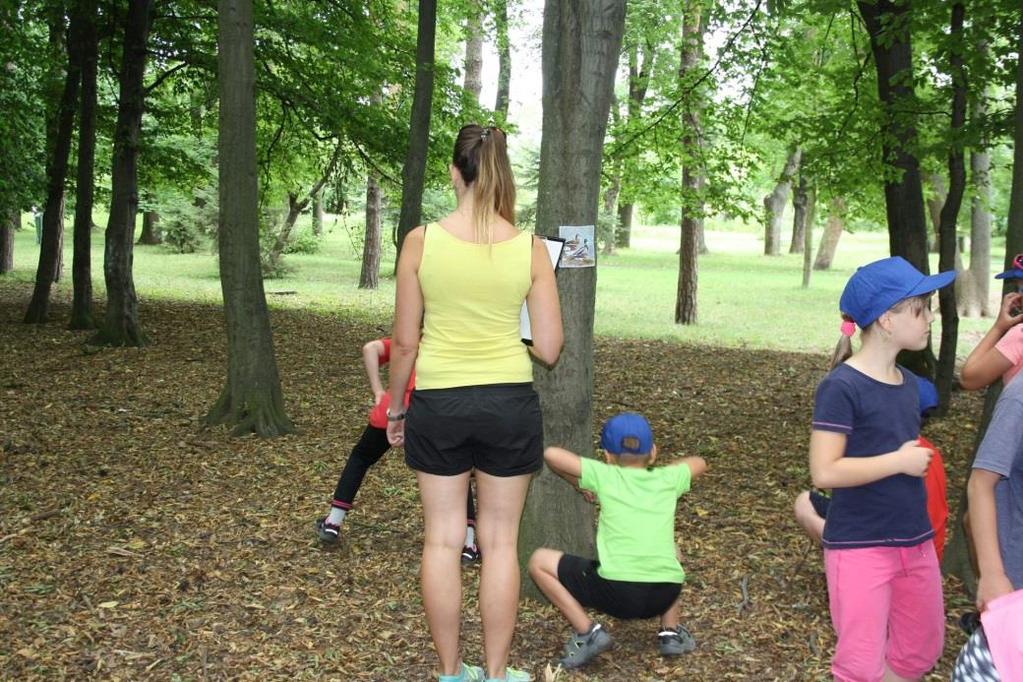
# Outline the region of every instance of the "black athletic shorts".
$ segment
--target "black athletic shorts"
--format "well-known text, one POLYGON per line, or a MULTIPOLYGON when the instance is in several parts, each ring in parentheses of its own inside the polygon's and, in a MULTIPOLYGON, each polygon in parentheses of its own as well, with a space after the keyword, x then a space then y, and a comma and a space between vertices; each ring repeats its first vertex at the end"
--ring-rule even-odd
POLYGON ((474 468, 490 475, 504 477, 535 473, 543 465, 543 426, 538 396, 529 383, 488 385, 414 391, 407 411, 404 446, 406 463, 415 470, 437 475, 458 475, 474 468))
POLYGON ((681 590, 681 583, 646 583, 605 579, 598 574, 599 562, 565 553, 559 561, 557 569, 559 580, 576 600, 584 607, 594 609, 620 619, 648 619, 664 614, 677 598, 681 590))

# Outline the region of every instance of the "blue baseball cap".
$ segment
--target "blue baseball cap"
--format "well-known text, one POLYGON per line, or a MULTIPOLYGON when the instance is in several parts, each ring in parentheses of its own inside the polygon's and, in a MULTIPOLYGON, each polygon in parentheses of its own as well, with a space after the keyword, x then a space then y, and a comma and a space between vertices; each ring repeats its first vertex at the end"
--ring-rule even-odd
POLYGON ((919 397, 919 409, 922 416, 929 410, 938 406, 939 402, 938 393, 935 385, 928 379, 921 377, 917 377, 919 397))
POLYGON ((857 269, 846 285, 839 302, 840 311, 849 316, 862 329, 867 327, 893 306, 901 300, 929 293, 948 285, 956 278, 956 272, 952 270, 929 276, 923 274, 902 257, 896 256, 872 262, 857 269))
POLYGON ((600 446, 606 451, 615 455, 647 455, 653 450, 653 437, 651 428, 647 420, 642 416, 636 413, 621 413, 609 419, 604 425, 601 431, 600 446))
POLYGON ((994 276, 997 279, 1023 279, 1023 254, 1017 254, 1012 261, 1012 267, 994 276))

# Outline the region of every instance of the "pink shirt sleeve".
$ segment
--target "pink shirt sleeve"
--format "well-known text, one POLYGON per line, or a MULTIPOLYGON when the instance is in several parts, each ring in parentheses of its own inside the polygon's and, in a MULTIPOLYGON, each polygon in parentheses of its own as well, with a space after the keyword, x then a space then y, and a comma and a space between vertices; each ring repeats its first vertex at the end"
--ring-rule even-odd
POLYGON ((1003 374, 1003 384, 1008 384, 1010 380, 1018 374, 1023 367, 1023 325, 1015 325, 1007 331, 995 345, 995 349, 999 351, 1003 356, 1011 362, 1012 367, 1003 374))

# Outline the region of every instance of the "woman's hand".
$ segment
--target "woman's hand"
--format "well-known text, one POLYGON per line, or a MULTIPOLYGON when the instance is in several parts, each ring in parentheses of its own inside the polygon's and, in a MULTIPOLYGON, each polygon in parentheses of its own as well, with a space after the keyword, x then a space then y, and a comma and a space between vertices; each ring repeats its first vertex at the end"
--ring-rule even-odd
POLYGON ((392 447, 404 447, 404 436, 405 420, 403 417, 402 419, 395 421, 388 420, 386 432, 388 441, 392 447))

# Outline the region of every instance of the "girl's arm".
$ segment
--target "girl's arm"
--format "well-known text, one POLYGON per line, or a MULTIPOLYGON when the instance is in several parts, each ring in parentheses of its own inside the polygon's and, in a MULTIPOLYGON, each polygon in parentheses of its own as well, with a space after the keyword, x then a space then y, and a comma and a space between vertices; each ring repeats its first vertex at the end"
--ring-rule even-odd
POLYGON ((1023 303, 1023 297, 1018 293, 1011 293, 1003 297, 999 314, 991 328, 969 355, 961 371, 960 384, 965 390, 977 390, 993 383, 1012 366, 1011 361, 1002 354, 995 346, 1005 333, 1015 325, 1023 321, 1023 313, 1013 316, 1010 311, 1023 303))
POLYGON ((973 469, 968 482, 968 509, 971 533, 976 552, 980 577, 978 582, 976 603, 979 610, 983 611, 989 602, 998 597, 1013 591, 1012 585, 1006 575, 1000 549, 997 527, 997 515, 995 501, 995 486, 1002 477, 997 473, 983 469, 973 469))
MULTIPOLYGON (((418 227, 406 235, 398 262, 396 276, 396 300, 391 345, 389 383, 391 415, 404 414, 404 397, 417 356, 420 338, 420 329, 424 305, 418 277, 418 269, 422 258, 425 228, 418 227)), ((404 421, 389 421, 387 430, 389 440, 393 446, 403 443, 404 421)))
POLYGON ((550 469, 578 489, 578 482, 581 475, 581 460, 578 455, 562 448, 552 446, 545 449, 544 458, 550 469))
POLYGON ((528 347, 531 354, 550 367, 556 363, 564 343, 563 329, 556 280, 547 250, 542 240, 533 238, 531 269, 532 283, 526 299, 533 344, 528 347))
POLYGON ((844 457, 847 435, 829 431, 813 430, 810 441, 810 472, 814 486, 818 488, 838 488, 865 485, 896 474, 905 474, 921 477, 925 475, 932 453, 930 449, 919 446, 915 440, 903 444, 897 451, 869 457, 844 457))
POLYGON ((375 340, 366 343, 362 348, 363 360, 370 386, 374 396, 374 404, 378 406, 386 392, 382 384, 380 376, 380 358, 384 355, 385 349, 382 340, 375 340))

